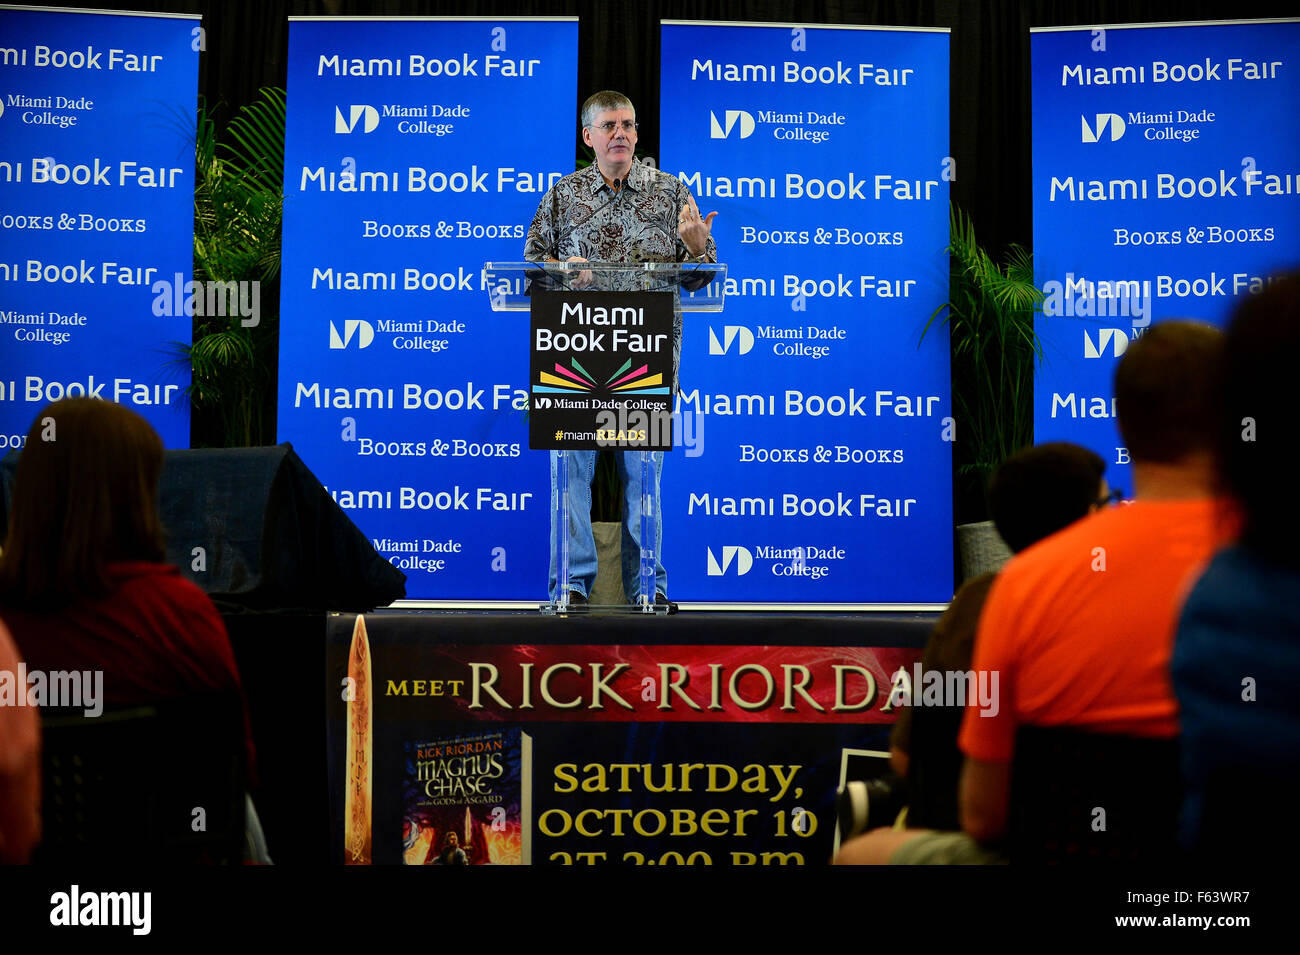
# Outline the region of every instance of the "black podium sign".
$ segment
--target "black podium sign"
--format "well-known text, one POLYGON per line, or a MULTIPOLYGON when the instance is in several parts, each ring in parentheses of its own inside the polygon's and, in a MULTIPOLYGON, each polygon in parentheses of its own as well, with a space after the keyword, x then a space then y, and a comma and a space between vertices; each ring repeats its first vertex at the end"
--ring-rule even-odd
POLYGON ((530 414, 529 447, 541 450, 670 450, 672 446, 673 292, 534 291, 531 304, 530 414))

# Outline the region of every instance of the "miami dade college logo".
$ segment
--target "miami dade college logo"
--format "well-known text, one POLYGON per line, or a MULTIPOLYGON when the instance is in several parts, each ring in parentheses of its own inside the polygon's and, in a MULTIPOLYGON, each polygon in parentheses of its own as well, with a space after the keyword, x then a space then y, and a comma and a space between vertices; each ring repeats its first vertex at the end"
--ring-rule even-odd
POLYGON ((707 576, 722 576, 726 574, 734 562, 737 576, 742 576, 748 573, 752 566, 753 560, 752 555, 748 548, 741 546, 726 545, 722 547, 722 561, 719 563, 712 549, 706 547, 707 557, 707 576))
POLYGON ((716 113, 710 110, 710 137, 714 139, 724 139, 729 138, 739 119, 739 139, 745 139, 752 135, 755 128, 755 122, 753 117, 748 111, 740 110, 726 110, 724 114, 724 122, 720 123, 716 113))
POLYGON ((1122 329, 1114 328, 1104 328, 1098 330, 1095 342, 1088 330, 1084 328, 1084 357, 1090 359, 1098 359, 1103 357, 1107 354, 1108 350, 1113 352, 1114 357, 1120 357, 1126 351, 1130 341, 1128 336, 1122 329))
POLYGON ((1087 116, 1081 115, 1081 143, 1095 143, 1101 141, 1109 129, 1109 138, 1112 142, 1122 138, 1127 128, 1122 117, 1113 113, 1097 113, 1095 117, 1095 125, 1090 126, 1087 116))
POLYGON ((335 106, 335 134, 348 134, 355 131, 359 120, 364 117, 362 132, 368 134, 377 128, 379 120, 378 112, 374 107, 367 105, 353 104, 348 107, 349 111, 347 118, 345 118, 342 107, 335 106))
POLYGON ((335 324, 330 320, 330 334, 329 347, 333 350, 345 349, 351 346, 355 335, 358 349, 368 348, 374 338, 374 328, 367 320, 344 320, 344 332, 341 336, 335 324))
POLYGON ((747 354, 753 347, 754 340, 752 332, 746 326, 723 326, 723 339, 719 340, 713 327, 709 327, 709 355, 724 355, 731 351, 733 343, 739 340, 736 354, 741 355, 747 354))

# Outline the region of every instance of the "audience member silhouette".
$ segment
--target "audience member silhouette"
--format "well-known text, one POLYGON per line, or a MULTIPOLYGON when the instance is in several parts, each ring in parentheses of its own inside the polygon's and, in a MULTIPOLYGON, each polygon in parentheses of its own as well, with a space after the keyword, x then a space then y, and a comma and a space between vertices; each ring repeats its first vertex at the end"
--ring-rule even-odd
MULTIPOLYGON (((905 781, 908 795, 907 830, 884 829, 865 834, 842 846, 836 864, 933 863, 953 861, 982 862, 992 858, 958 831, 957 790, 963 758, 956 741, 964 710, 954 706, 912 708, 902 706, 891 739, 892 764, 905 781)), ((1090 450, 1064 441, 1027 448, 1010 457, 993 473, 988 490, 989 512, 1001 537, 1015 554, 1096 510, 1109 500, 1104 460, 1090 450)), ((996 574, 990 571, 965 581, 936 625, 921 656, 922 671, 969 672, 978 619, 996 574)))
POLYGON ((1218 552, 1191 589, 1179 622, 1172 660, 1172 682, 1180 708, 1185 795, 1181 831, 1183 846, 1201 860, 1233 864, 1294 858, 1300 844, 1295 817, 1300 781, 1300 513, 1295 477, 1294 360, 1300 352, 1300 275, 1292 273, 1241 303, 1226 333, 1220 403, 1216 411, 1219 486, 1240 511, 1242 527, 1239 542, 1218 552))
MULTIPOLYGON (((1017 739, 1023 729, 1048 727, 1061 731, 1113 739, 1119 747, 1132 737, 1140 741, 1174 740, 1178 733, 1177 705, 1168 676, 1174 627, 1187 579, 1234 532, 1213 496, 1215 427, 1223 334, 1207 324, 1169 320, 1153 326, 1130 346, 1116 369, 1114 395, 1119 428, 1133 466, 1134 501, 1090 516, 1016 556, 994 582, 977 629, 973 669, 1000 674, 1001 704, 995 715, 967 705, 958 742, 966 756, 958 800, 963 829, 981 843, 996 844, 1006 835, 1017 739)), ((1113 824, 1104 840, 1110 853, 1120 830, 1113 824)), ((1177 769, 1170 767, 1169 792, 1177 788, 1177 769)))
MULTIPOLYGON (((75 398, 54 402, 38 414, 28 434, 15 475, 8 532, 0 563, 0 616, 7 624, 29 670, 101 672, 103 704, 112 705, 168 701, 207 693, 243 695, 233 651, 220 616, 207 595, 165 560, 165 542, 157 502, 164 450, 160 437, 142 417, 122 405, 97 399, 75 398)), ((245 741, 250 778, 254 778, 252 736, 244 703, 245 741)), ((257 829, 254 813, 249 830, 257 829)))

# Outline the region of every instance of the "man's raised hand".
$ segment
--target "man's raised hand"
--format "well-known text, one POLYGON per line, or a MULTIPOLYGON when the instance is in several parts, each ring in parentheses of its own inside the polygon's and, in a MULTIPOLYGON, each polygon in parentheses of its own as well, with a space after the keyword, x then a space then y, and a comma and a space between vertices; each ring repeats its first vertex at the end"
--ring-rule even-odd
POLYGON ((710 212, 706 217, 702 217, 693 197, 688 197, 688 201, 682 208, 679 214, 678 227, 679 236, 692 256, 698 257, 707 251, 712 221, 717 212, 710 212))

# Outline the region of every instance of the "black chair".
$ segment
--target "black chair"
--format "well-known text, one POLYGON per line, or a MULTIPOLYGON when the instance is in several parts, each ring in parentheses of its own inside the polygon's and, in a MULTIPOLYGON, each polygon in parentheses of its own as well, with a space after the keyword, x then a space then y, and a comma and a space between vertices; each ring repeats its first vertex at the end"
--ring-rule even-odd
POLYGON ((1064 728, 1025 727, 1018 732, 1012 774, 1006 848, 1012 862, 1032 865, 1157 864, 1173 862, 1177 855, 1177 831, 1182 792, 1177 739, 1153 739, 1083 732, 1064 728))
POLYGON ((42 719, 43 795, 42 842, 32 858, 35 864, 239 864, 244 842, 246 774, 242 711, 238 697, 205 695, 184 700, 103 710, 99 717, 88 717, 79 712, 47 710, 42 719))

